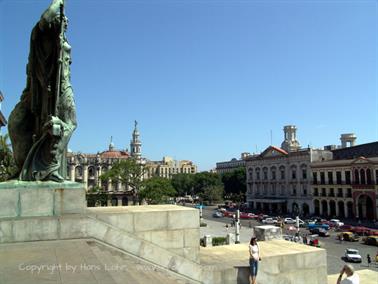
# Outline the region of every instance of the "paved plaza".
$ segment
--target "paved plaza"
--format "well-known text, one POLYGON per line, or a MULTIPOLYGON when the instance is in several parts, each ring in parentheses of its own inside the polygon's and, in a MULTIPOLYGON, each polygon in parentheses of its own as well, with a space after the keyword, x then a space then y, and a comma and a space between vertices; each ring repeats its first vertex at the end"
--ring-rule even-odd
POLYGON ((149 283, 160 284, 190 283, 174 275, 151 264, 94 241, 88 240, 67 240, 65 241, 47 241, 6 244, 0 245, 0 284, 11 284, 100 284, 122 284, 126 283, 139 284, 149 283))

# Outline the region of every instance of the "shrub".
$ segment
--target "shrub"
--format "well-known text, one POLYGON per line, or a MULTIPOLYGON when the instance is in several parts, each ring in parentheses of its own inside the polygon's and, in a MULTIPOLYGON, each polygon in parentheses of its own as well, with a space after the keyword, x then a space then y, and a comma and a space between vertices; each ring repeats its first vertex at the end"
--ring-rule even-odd
POLYGON ((215 246, 225 245, 226 243, 226 237, 213 237, 212 241, 212 245, 215 246))

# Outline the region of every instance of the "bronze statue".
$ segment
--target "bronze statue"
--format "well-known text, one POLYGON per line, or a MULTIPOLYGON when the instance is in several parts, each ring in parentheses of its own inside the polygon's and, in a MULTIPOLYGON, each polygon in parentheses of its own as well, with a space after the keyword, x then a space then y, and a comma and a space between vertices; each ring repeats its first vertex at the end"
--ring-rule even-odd
POLYGON ((30 42, 30 49, 27 67, 27 83, 20 100, 10 115, 8 127, 15 160, 19 171, 19 179, 25 181, 33 181, 37 180, 62 182, 65 180, 67 168, 65 155, 69 140, 77 125, 76 120, 76 112, 72 88, 70 80, 71 48, 65 36, 68 21, 64 14, 64 0, 53 0, 49 7, 42 15, 39 21, 32 30, 30 42))

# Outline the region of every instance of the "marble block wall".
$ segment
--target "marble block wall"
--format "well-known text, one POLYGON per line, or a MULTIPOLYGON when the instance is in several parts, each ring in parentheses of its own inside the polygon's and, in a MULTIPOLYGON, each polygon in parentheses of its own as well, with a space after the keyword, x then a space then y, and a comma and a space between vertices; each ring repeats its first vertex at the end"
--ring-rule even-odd
POLYGON ((200 239, 199 222, 199 213, 196 209, 170 205, 150 205, 146 206, 132 206, 101 208, 88 208, 87 213, 104 222, 112 225, 129 233, 133 234, 140 239, 148 241, 161 247, 195 262, 199 263, 199 243, 200 239))
POLYGON ((282 237, 282 231, 280 227, 269 225, 261 225, 263 226, 258 226, 254 227, 254 234, 258 241, 263 241, 277 239, 281 239, 282 237))

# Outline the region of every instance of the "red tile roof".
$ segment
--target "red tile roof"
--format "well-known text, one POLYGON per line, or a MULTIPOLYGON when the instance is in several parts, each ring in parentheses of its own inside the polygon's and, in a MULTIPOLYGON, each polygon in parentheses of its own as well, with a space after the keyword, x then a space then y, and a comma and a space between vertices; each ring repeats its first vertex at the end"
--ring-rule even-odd
POLYGON ((124 151, 112 150, 114 151, 105 151, 101 153, 100 152, 100 157, 103 158, 121 158, 125 159, 130 157, 130 154, 128 152, 124 151))

